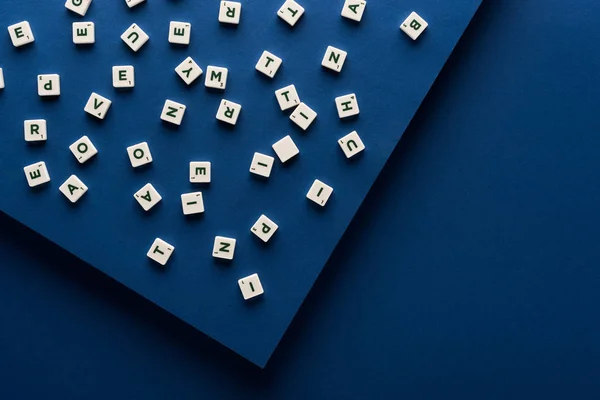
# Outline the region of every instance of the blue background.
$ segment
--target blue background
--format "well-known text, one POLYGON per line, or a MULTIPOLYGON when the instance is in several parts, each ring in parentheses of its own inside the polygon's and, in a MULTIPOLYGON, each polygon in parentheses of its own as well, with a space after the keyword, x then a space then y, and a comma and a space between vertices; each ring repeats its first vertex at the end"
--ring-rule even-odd
POLYGON ((264 399, 347 398, 446 398, 501 399, 564 398, 593 399, 600 397, 600 315, 598 228, 600 223, 598 180, 600 168, 597 108, 600 28, 596 22, 600 4, 594 0, 487 0, 483 5, 332 257, 265 370, 260 370, 110 279, 7 218, 0 219, 0 313, 3 322, 0 332, 0 397, 8 399, 58 396, 65 398, 256 398, 264 399))
POLYGON ((244 1, 240 27, 222 26, 217 20, 220 2, 152 1, 130 10, 123 1, 94 2, 84 19, 64 9, 64 0, 3 2, 0 27, 28 19, 36 37, 34 45, 14 50, 7 34, 0 49, 7 85, 0 98, 3 132, 0 149, 0 180, 12 189, 0 198, 0 209, 259 365, 267 361, 464 30, 481 0, 421 1, 418 9, 432 27, 415 43, 398 28, 413 9, 412 2, 391 0, 369 4, 360 25, 339 16, 344 1, 305 0, 306 14, 293 29, 276 16, 280 0, 244 1), (206 91, 201 81, 188 88, 172 70, 190 54, 206 70, 207 64, 230 68, 226 92, 206 91), (272 154, 271 144, 291 133, 302 154, 284 167, 278 161, 268 181, 256 179, 248 172, 254 151, 272 154), (320 114, 316 122, 304 133, 279 108, 273 91, 294 82, 301 99, 320 114), (43 145, 27 146, 23 139, 23 119, 47 118, 50 139, 43 145), (58 99, 41 101, 35 92, 38 73, 60 73, 62 94, 58 99), (75 20, 95 21, 97 43, 83 49, 72 44, 71 22, 75 20), (22 167, 45 160, 53 181, 46 187, 32 190, 27 186, 22 167), (185 218, 181 212, 181 193, 203 190, 206 213, 200 218, 185 218), (90 163, 80 166, 67 147, 86 133, 100 152, 90 163), (252 303, 243 301, 236 281, 257 272, 267 293, 252 303), (368 149, 361 156, 348 162, 336 140, 357 129, 368 149), (74 207, 57 189, 72 174, 76 174, 91 189, 74 207), (155 161, 149 168, 132 169, 125 148, 147 140, 155 161), (131 65, 136 68, 136 87, 128 92, 112 88, 112 65, 131 65), (217 262, 211 257, 215 235, 237 238, 234 261, 228 264, 217 262), (166 269, 160 268, 145 256, 156 236, 176 247, 166 269), (362 114, 353 120, 339 120, 333 98, 350 93, 356 93, 362 114), (189 106, 180 129, 161 122, 159 115, 167 98, 189 106), (320 64, 328 44, 350 52, 341 74, 324 71, 320 64), (114 101, 104 122, 88 116, 82 109, 93 91, 114 101), (191 22, 192 36, 190 47, 172 46, 167 41, 170 20, 191 22), (225 126, 214 118, 222 97, 244 106, 236 127, 225 126), (253 68, 265 48, 285 61, 274 80, 264 77, 253 68), (305 195, 316 178, 334 187, 334 195, 324 210, 308 201, 305 195), (132 195, 150 181, 164 198, 151 212, 145 214, 132 195), (134 21, 150 36, 150 41, 135 54, 119 38, 134 21), (266 246, 249 231, 262 213, 280 226, 272 240, 266 246), (189 184, 189 161, 212 161, 211 185, 189 184))

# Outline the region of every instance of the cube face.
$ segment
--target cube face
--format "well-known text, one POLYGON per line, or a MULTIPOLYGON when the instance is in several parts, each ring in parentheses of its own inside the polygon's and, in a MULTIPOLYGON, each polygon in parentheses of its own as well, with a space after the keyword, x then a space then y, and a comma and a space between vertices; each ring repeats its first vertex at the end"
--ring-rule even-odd
POLYGON ((345 18, 356 21, 356 22, 360 22, 363 16, 366 6, 367 2, 358 0, 346 0, 342 10, 341 15, 345 18))
POLYGON ((166 101, 161 114, 161 118, 162 120, 178 126, 181 125, 186 110, 186 106, 180 103, 175 102, 170 100, 166 100, 166 101))
POLYGON ((188 45, 190 44, 191 36, 191 24, 186 22, 182 22, 172 21, 170 24, 169 34, 168 41, 173 44, 188 45))
POLYGON ((265 293, 260 280, 258 274, 254 274, 247 277, 238 280, 238 284, 242 293, 244 300, 248 300, 261 295, 265 293))
POLYGON ((65 4, 65 7, 71 11, 81 16, 85 16, 92 2, 92 0, 67 0, 65 4))
POLYGON ((272 145, 273 149, 282 163, 285 163, 294 157, 299 154, 299 150, 295 144, 290 136, 288 135, 272 145))
POLYGON ((291 108, 298 106, 301 102, 295 87, 294 85, 290 85, 275 91, 275 95, 279 105, 282 111, 285 111, 291 108))
POLYGON ((354 131, 349 134, 338 140, 338 144, 339 144, 346 157, 349 159, 362 152, 365 148, 364 144, 356 131, 354 131))
POLYGON ((190 57, 188 57, 180 64, 175 68, 175 70, 179 77, 188 85, 192 84, 194 81, 202 75, 203 71, 194 60, 190 57))
POLYGON ((47 168, 45 162, 39 162, 25 167, 24 172, 26 176, 27 181, 30 187, 36 187, 46 183, 50 182, 50 176, 47 168))
POLYGON ((42 97, 56 96, 60 96, 60 76, 56 74, 47 74, 43 75, 38 75, 38 95, 42 97))
POLYGON ((135 74, 133 66, 114 66, 112 70, 113 87, 118 88, 133 88, 135 85, 135 74))
POLYGON ((282 59, 271 53, 265 50, 262 54, 255 67, 257 71, 258 71, 271 78, 273 78, 282 64, 282 59))
POLYGON ((304 13, 304 9, 301 5, 296 2, 292 0, 286 0, 285 2, 278 11, 278 16, 285 21, 291 26, 293 27, 298 21, 304 13))
POLYGON ((73 44, 91 44, 95 43, 95 24, 92 22, 75 22, 72 24, 72 28, 73 44))
POLYGON ((266 215, 261 215, 251 229, 252 234, 253 233, 264 242, 267 243, 272 237, 278 229, 278 225, 267 217, 266 215))
POLYGON ((408 18, 404 21, 400 27, 401 30, 405 33, 413 40, 417 40, 425 30, 428 26, 428 23, 415 12, 412 12, 408 18))
POLYGON ((181 196, 183 215, 194 215, 204 213, 205 209, 204 210, 203 196, 201 192, 195 192, 191 193, 182 194, 181 196))
POLYGON ((35 39, 31 28, 29 22, 25 21, 21 22, 10 26, 9 25, 8 30, 12 43, 14 47, 20 47, 30 43, 34 42, 35 39))
POLYGON ((233 125, 236 125, 238 119, 241 112, 242 106, 239 104, 223 99, 221 102, 216 116, 217 120, 233 125))
POLYGON ((337 97, 335 100, 336 106, 338 113, 340 119, 341 119, 353 116, 358 115, 360 111, 358 105, 357 96, 354 94, 348 94, 348 95, 337 97))
POLYGON ((209 88, 220 89, 225 90, 227 82, 228 74, 228 69, 220 67, 212 66, 208 66, 207 69, 205 81, 205 86, 209 88))
POLYGON ((218 20, 222 23, 233 24, 237 25, 240 21, 241 16, 242 4, 238 2, 226 1, 221 1, 218 20))
POLYGON ((216 235, 213 248, 213 257, 216 258, 226 260, 233 260, 234 256, 236 244, 236 239, 219 236, 216 235))
POLYGON ((144 0, 125 0, 129 8, 132 8, 146 1, 144 0))
POLYGON ((96 93, 92 93, 84 109, 87 113, 99 119, 103 120, 111 107, 112 101, 96 93))
POLYGON ((4 89, 5 87, 4 75, 3 70, 4 69, 0 68, 0 89, 4 89))
POLYGON ((87 136, 84 136, 69 146, 69 149, 80 164, 84 164, 99 152, 91 141, 87 136))
POLYGON ((307 198, 320 206, 325 206, 333 192, 333 188, 317 179, 314 182, 307 194, 307 198))
POLYGON ((132 167, 136 168, 152 163, 153 159, 147 142, 143 142, 129 147, 128 146, 127 151, 132 167))
POLYGON ((84 194, 88 191, 88 187, 75 175, 71 175, 59 188, 60 192, 72 203, 78 202, 84 194))
POLYGON ((47 140, 47 125, 46 120, 41 119, 37 120, 28 120, 24 121, 24 137, 25 141, 30 142, 38 142, 47 140))
POLYGON ((149 211, 151 209, 162 200, 161 195, 155 189, 152 184, 148 183, 137 192, 134 195, 134 197, 145 211, 149 211))
POLYGON ((332 46, 328 46, 322 61, 322 66, 336 72, 340 72, 342 69, 345 62, 347 56, 347 52, 343 50, 336 48, 332 46))
POLYGON ((256 152, 254 154, 250 168, 250 172, 257 175, 267 178, 270 176, 274 162, 274 158, 273 157, 256 152))
POLYGON ((211 183, 211 162, 190 162, 190 183, 211 183))
POLYGON ((173 253, 175 249, 175 247, 166 242, 159 238, 156 238, 147 253, 147 257, 151 259, 164 267, 166 265, 173 253))
POLYGON ((134 23, 121 35, 121 39, 135 52, 142 48, 149 39, 149 37, 138 25, 134 23))
POLYGON ((290 119, 303 130, 307 130, 316 118, 318 114, 304 103, 300 103, 291 115, 290 119))

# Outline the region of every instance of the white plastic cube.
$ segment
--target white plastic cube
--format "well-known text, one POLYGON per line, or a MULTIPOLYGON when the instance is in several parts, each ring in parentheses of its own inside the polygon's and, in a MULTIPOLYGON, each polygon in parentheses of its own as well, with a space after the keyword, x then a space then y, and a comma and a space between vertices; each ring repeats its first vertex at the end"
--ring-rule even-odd
POLYGON ((72 203, 75 203, 88 191, 88 187, 75 175, 71 175, 59 188, 60 192, 72 203))
POLYGON ((358 105, 357 96, 354 94, 350 94, 342 96, 336 98, 335 101, 339 117, 341 119, 353 116, 358 115, 360 111, 358 105))
POLYGON ((270 176, 274 162, 274 158, 273 157, 256 152, 253 157, 250 168, 250 172, 257 175, 267 178, 270 176))
POLYGON ((165 266, 172 255, 175 249, 175 247, 166 242, 160 238, 156 238, 147 253, 147 257, 148 257, 159 264, 165 266))
POLYGON ((283 138, 271 146, 282 163, 284 163, 288 161, 294 157, 299 154, 299 150, 290 136, 288 135, 283 138))
POLYGON ((243 107, 239 104, 223 99, 221 102, 216 116, 217 120, 233 125, 236 125, 238 119, 242 108, 243 107))
POLYGON ((258 71, 271 78, 273 78, 282 64, 282 59, 271 53, 265 50, 262 54, 255 67, 257 71, 258 71))
POLYGON ((45 162, 39 162, 25 167, 24 170, 28 183, 30 187, 34 187, 50 182, 50 176, 47 168, 45 162))
POLYGON ((112 103, 112 101, 96 93, 92 93, 84 109, 87 113, 99 119, 104 119, 110 108, 112 103))
POLYGON ((332 46, 328 46, 322 61, 322 66, 336 72, 340 72, 342 69, 345 62, 347 56, 347 52, 343 50, 336 48, 332 46))
POLYGON ((189 45, 191 38, 191 29, 192 27, 190 23, 184 22, 170 21, 170 27, 168 41, 173 44, 189 45))
POLYGON ((227 68, 212 66, 207 66, 205 81, 205 87, 225 90, 227 82, 228 74, 228 70, 227 68))
POLYGON ((138 25, 134 23, 121 35, 121 39, 136 53, 150 38, 138 25))
POLYGON ((67 0, 65 4, 65 7, 71 11, 81 16, 85 16, 92 2, 92 0, 67 0))
POLYGON ((46 120, 40 119, 38 120, 24 120, 24 137, 25 141, 30 142, 47 141, 47 125, 46 120))
POLYGON ((260 280, 258 274, 254 274, 238 280, 238 284, 244 299, 244 300, 248 300, 258 296, 264 294, 264 290, 260 280))
POLYGON ((192 84, 194 81, 202 75, 203 71, 197 63, 191 57, 187 57, 184 61, 175 68, 175 70, 179 77, 188 85, 192 84))
POLYGON ((148 183, 137 192, 134 195, 134 197, 145 211, 149 211, 151 209, 162 200, 161 195, 155 189, 152 184, 148 183))
POLYGON ((46 74, 44 75, 38 75, 38 95, 42 97, 55 96, 60 96, 60 76, 57 74, 46 74))
POLYGON ((183 104, 175 102, 170 100, 166 100, 161 115, 162 120, 178 126, 181 125, 184 116, 186 111, 186 106, 183 104))
POLYGON ((0 68, 0 89, 4 89, 5 87, 4 75, 3 70, 4 69, 0 68))
POLYGON ((146 0, 125 0, 125 1, 129 8, 132 8, 144 2, 146 0))
POLYGON ((89 160, 99 152, 91 141, 87 136, 83 136, 78 140, 68 147, 79 163, 83 164, 89 160))
POLYGON ((294 111, 290 116, 290 119, 303 130, 307 130, 309 126, 313 123, 317 116, 317 113, 309 107, 304 103, 300 103, 294 111))
POLYGON ((236 239, 219 236, 216 236, 214 241, 213 252, 213 257, 215 258, 227 260, 233 260, 234 256, 236 244, 236 239))
POLYGON ((290 85, 275 91, 275 95, 279 105, 282 111, 284 111, 294 107, 298 106, 301 102, 295 87, 294 85, 290 85))
POLYGON ((321 206, 325 206, 333 192, 333 188, 317 179, 313 184, 308 192, 306 197, 317 204, 321 206))
POLYGON ((359 22, 360 22, 363 16, 366 6, 367 2, 362 0, 346 0, 343 7, 341 14, 345 18, 359 22))
POLYGON ((135 86, 135 72, 133 66, 113 66, 112 70, 113 88, 131 88, 135 86))
POLYGON ((365 146, 357 132, 355 130, 337 141, 340 147, 348 159, 349 159, 362 152, 365 148, 365 146))
POLYGON ((128 147, 127 150, 130 162, 133 168, 138 168, 138 167, 152 163, 153 159, 147 142, 144 142, 128 147))
POLYGON ((185 215, 192 215, 204 213, 205 209, 204 208, 203 196, 201 192, 190 193, 182 194, 181 197, 183 213, 185 215))
POLYGON ((34 42, 35 39, 30 25, 28 21, 22 21, 22 22, 9 26, 8 30, 12 43, 14 47, 20 47, 30 43, 34 42))
POLYGON ((304 13, 304 9, 301 5, 296 2, 292 0, 286 0, 285 2, 278 11, 278 16, 285 21, 291 26, 294 26, 304 13))
POLYGON ((74 44, 91 44, 95 43, 95 24, 92 22, 74 22, 72 25, 72 35, 74 44))
POLYGON ((189 177, 191 183, 211 183, 211 162, 190 162, 189 177))
POLYGON ((252 234, 253 233, 264 242, 267 243, 275 233, 278 229, 278 225, 266 216, 262 214, 251 229, 252 234))
POLYGON ((415 12, 412 12, 408 18, 404 21, 400 27, 401 30, 409 36, 412 40, 417 40, 420 36, 426 29, 428 27, 428 23, 421 17, 415 12))
POLYGON ((238 2, 228 1, 220 1, 220 8, 218 20, 222 23, 233 24, 237 25, 240 21, 242 6, 242 4, 238 2))

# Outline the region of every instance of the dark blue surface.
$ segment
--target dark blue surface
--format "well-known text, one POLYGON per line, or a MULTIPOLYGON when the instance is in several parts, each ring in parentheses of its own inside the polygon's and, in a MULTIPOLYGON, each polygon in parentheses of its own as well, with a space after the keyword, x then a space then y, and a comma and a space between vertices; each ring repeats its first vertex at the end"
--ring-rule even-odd
POLYGON ((240 27, 222 26, 217 20, 219 2, 153 1, 130 10, 123 1, 94 2, 84 19, 96 22, 96 44, 82 49, 72 44, 71 21, 83 19, 64 9, 64 1, 31 0, 3 2, 0 27, 26 19, 30 22, 36 38, 34 45, 15 50, 6 34, 0 49, 0 60, 5 71, 6 87, 0 97, 2 131, 0 151, 0 179, 10 190, 0 198, 0 209, 257 364, 265 364, 471 18, 481 0, 421 0, 417 9, 431 26, 416 43, 399 31, 399 24, 412 12, 414 4, 392 0, 370 3, 360 24, 339 17, 343 1, 303 0, 307 12, 293 30, 276 16, 281 0, 244 0, 240 27), (271 144, 290 133, 301 150, 300 157, 284 167, 278 162, 269 181, 254 179, 248 171, 254 151, 271 154, 271 144), (206 70, 207 64, 230 68, 226 92, 208 92, 200 81, 188 89, 172 70, 190 54, 206 70), (295 83, 301 99, 320 114, 317 120, 304 134, 278 109, 274 90, 295 83), (41 146, 27 146, 23 139, 23 119, 47 118, 49 142, 41 146), (58 99, 41 101, 35 92, 38 73, 60 73, 62 94, 58 99), (27 186, 22 167, 45 160, 53 180, 46 188, 33 191, 27 186), (203 189, 206 211, 201 219, 185 219, 181 210, 180 194, 203 189), (236 280, 258 271, 267 294, 251 304, 243 301, 236 280), (134 171, 128 162, 126 147, 147 140, 155 160, 150 168, 134 171), (176 247, 166 270, 155 268, 145 255, 157 236, 176 247), (368 148, 360 158, 349 163, 338 146, 337 139, 356 129, 368 148), (74 173, 91 189, 76 207, 67 202, 57 188, 74 173), (229 265, 214 262, 211 254, 216 235, 237 238, 235 261, 229 265), (67 147, 86 133, 99 150, 97 158, 81 167, 67 147), (192 22, 192 38, 190 47, 174 47, 167 42, 169 20, 192 22), (356 92, 362 114, 352 121, 339 121, 333 98, 356 92), (214 118, 222 97, 244 106, 236 128, 226 128, 214 118), (189 106, 179 130, 160 122, 160 113, 167 98, 189 106), (284 63, 274 80, 267 79, 253 68, 265 48, 283 58, 284 63), (112 65, 131 65, 136 68, 136 88, 130 91, 112 89, 112 65), (306 200, 306 193, 316 177, 334 187, 334 195, 324 210, 306 200), (342 72, 338 75, 322 69, 321 60, 328 44, 350 52, 342 72), (92 91, 114 101, 105 121, 98 121, 82 111, 92 91), (151 213, 144 213, 132 195, 150 181, 164 199, 151 213), (212 182, 207 188, 189 184, 189 161, 212 161, 212 182), (151 41, 135 54, 120 40, 120 35, 134 22, 147 32, 151 41), (272 241, 266 246, 250 233, 250 228, 262 213, 280 225, 272 241))
POLYGON ((363 399, 596 399, 600 397, 600 313, 600 255, 598 249, 600 158, 595 156, 599 131, 596 108, 600 56, 593 50, 600 41, 600 28, 595 21, 600 5, 596 1, 494 0, 484 2, 473 22, 297 316, 265 370, 258 369, 133 293, 5 218, 0 218, 0 317, 0 398, 150 398, 363 399))

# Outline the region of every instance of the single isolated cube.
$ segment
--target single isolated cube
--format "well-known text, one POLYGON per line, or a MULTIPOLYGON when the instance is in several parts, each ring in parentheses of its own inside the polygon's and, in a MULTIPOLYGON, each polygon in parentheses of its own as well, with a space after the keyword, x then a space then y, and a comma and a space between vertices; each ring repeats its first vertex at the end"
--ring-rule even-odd
POLYGON ((153 159, 147 142, 144 142, 128 147, 127 150, 130 162, 133 168, 138 168, 138 167, 152 163, 153 159))
POLYGON ((233 125, 236 125, 238 119, 242 108, 243 107, 239 104, 223 99, 221 102, 216 116, 217 120, 233 125))
POLYGON ((47 125, 46 120, 41 119, 37 120, 24 120, 24 138, 26 142, 32 142, 47 141, 47 125))
POLYGON ((24 170, 28 183, 30 187, 34 187, 50 182, 50 176, 47 168, 45 162, 42 161, 25 167, 24 170))
POLYGON ((59 188, 60 192, 72 203, 76 203, 88 190, 88 187, 75 175, 71 175, 59 188))
POLYGON ((95 24, 92 22, 75 22, 72 24, 72 28, 73 44, 91 44, 95 43, 95 24))
POLYGON ((366 6, 367 2, 360 0, 346 0, 341 13, 342 17, 359 22, 360 22, 363 16, 366 6))
POLYGON ((260 281, 258 274, 254 274, 247 277, 238 280, 238 284, 242 293, 244 300, 248 300, 263 294, 264 290, 260 281))
POLYGON ((65 7, 71 11, 81 16, 85 16, 92 2, 92 0, 67 0, 65 4, 65 7))
POLYGON ((282 163, 285 163, 294 157, 299 154, 299 150, 293 141, 289 135, 281 139, 271 146, 282 163))
POLYGON ((132 8, 144 2, 146 0, 125 0, 125 1, 129 8, 132 8))
POLYGON ((179 77, 188 85, 192 84, 193 82, 203 74, 203 71, 194 60, 190 57, 188 57, 180 64, 175 68, 175 70, 179 77))
POLYGON ((236 239, 219 236, 216 236, 214 241, 213 252, 213 257, 215 258, 227 260, 233 260, 234 256, 236 244, 236 239))
POLYGON ((270 176, 274 162, 274 158, 273 157, 256 152, 254 154, 250 168, 250 172, 257 175, 267 178, 270 176))
POLYGON ((190 162, 190 166, 189 173, 190 183, 211 183, 211 162, 190 162))
POLYGON ((258 71, 271 78, 273 78, 282 64, 282 59, 271 53, 265 50, 262 54, 255 67, 257 71, 258 71))
POLYGON ((342 69, 347 56, 347 52, 343 50, 336 48, 332 46, 328 46, 322 61, 322 66, 336 72, 340 72, 342 69))
POLYGON ((38 75, 38 93, 40 97, 59 96, 60 94, 60 76, 57 74, 48 74, 44 75, 38 75))
POLYGON ((317 113, 309 107, 304 103, 301 103, 298 106, 290 116, 290 119, 303 130, 307 130, 309 126, 313 123, 317 116, 317 113))
POLYGON ((135 85, 135 74, 133 66, 113 66, 112 72, 113 86, 115 88, 133 88, 135 85))
POLYGON ((134 23, 121 35, 121 39, 136 53, 150 38, 138 25, 134 23))
POLYGON ((87 136, 83 136, 78 140, 68 147, 79 163, 83 164, 89 160, 96 155, 98 151, 91 141, 87 136))
POLYGON ((168 41, 173 44, 188 45, 190 44, 191 36, 191 29, 192 27, 190 23, 184 22, 170 21, 170 27, 168 41))
POLYGON ((341 119, 353 116, 358 115, 360 111, 359 108, 356 95, 354 94, 350 94, 342 96, 336 98, 335 101, 339 117, 341 119))
POLYGON ((34 42, 35 39, 31 28, 29 22, 25 21, 21 22, 10 26, 9 25, 8 30, 12 43, 14 47, 20 47, 30 43, 34 42))
POLYGON ((137 192, 134 195, 134 197, 142 207, 145 211, 149 211, 151 209, 162 200, 161 195, 155 189, 152 184, 148 183, 137 192))
POLYGON ((264 215, 261 215, 251 229, 252 234, 253 233, 264 242, 267 243, 278 229, 278 225, 274 222, 264 215))
POLYGON ((192 215, 204 213, 205 209, 204 210, 203 196, 201 192, 194 192, 192 193, 181 194, 181 197, 183 213, 185 215, 192 215))
POLYGON ((301 17, 304 13, 305 9, 296 2, 292 0, 286 0, 285 2, 278 11, 278 16, 285 21, 291 26, 293 27, 301 17))
POLYGON ((412 39, 416 41, 428 26, 428 23, 415 12, 412 12, 408 18, 404 21, 400 27, 401 30, 408 35, 412 39))
POLYGON ((212 66, 208 66, 205 81, 205 87, 225 90, 227 82, 228 74, 228 69, 220 67, 212 66))
POLYGON ((103 120, 111 107, 112 101, 104 97, 93 92, 90 97, 84 109, 84 111, 93 116, 99 119, 103 120))
POLYGON ((3 70, 4 69, 0 68, 0 89, 4 89, 5 88, 5 84, 3 70))
POLYGON ((362 152, 365 148, 364 144, 356 131, 354 131, 349 134, 345 136, 338 140, 340 147, 348 159, 349 159, 362 152))
POLYGON ((186 111, 186 106, 180 103, 175 102, 170 100, 166 100, 161 115, 162 120, 173 124, 178 126, 181 125, 184 115, 186 111))
POLYGON ((306 197, 317 204, 321 206, 325 206, 333 192, 333 188, 317 179, 313 184, 308 192, 306 197))
POLYGON ((275 91, 275 95, 280 107, 283 112, 291 108, 298 106, 301 102, 295 87, 294 85, 290 85, 275 91))
POLYGON ((173 253, 175 249, 175 247, 166 242, 159 238, 156 238, 149 250, 146 256, 154 261, 163 266, 165 266, 173 253))
POLYGON ((238 25, 240 21, 241 14, 242 4, 238 2, 228 1, 221 1, 220 6, 219 16, 218 18, 219 22, 224 23, 238 25))

